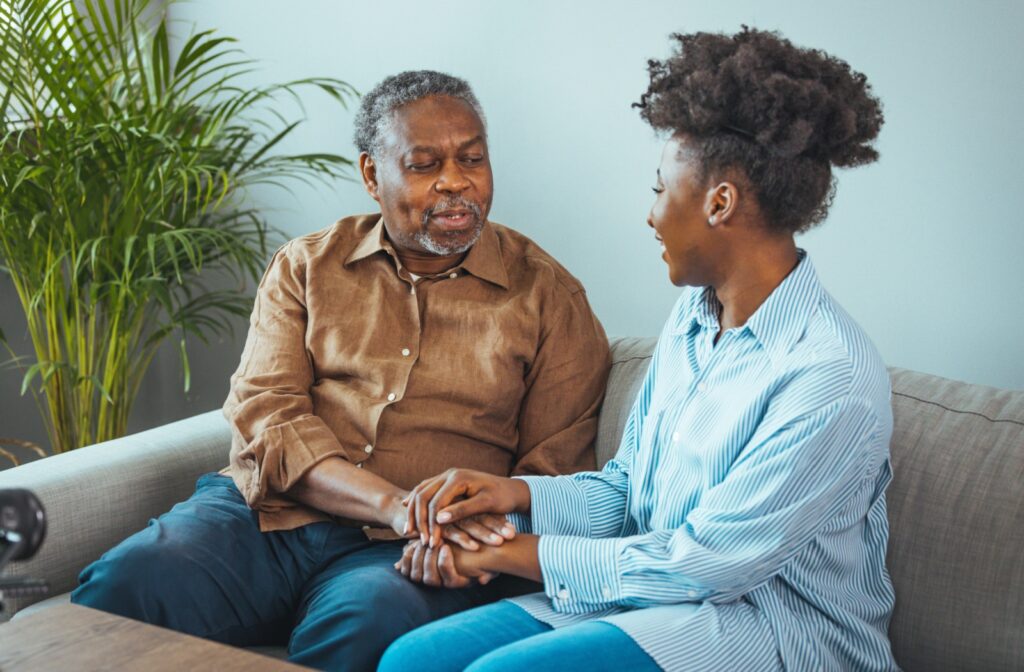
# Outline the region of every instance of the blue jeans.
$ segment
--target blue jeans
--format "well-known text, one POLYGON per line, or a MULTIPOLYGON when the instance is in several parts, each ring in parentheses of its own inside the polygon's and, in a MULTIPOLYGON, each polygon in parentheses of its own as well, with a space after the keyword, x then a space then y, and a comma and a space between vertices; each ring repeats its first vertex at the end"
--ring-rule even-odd
POLYGON ((586 670, 590 672, 657 671, 660 667, 629 636, 615 626, 601 622, 592 622, 556 629, 536 619, 512 603, 501 602, 460 613, 423 627, 403 636, 388 648, 377 672, 521 672, 565 672, 569 670, 586 670))
POLYGON ((209 473, 198 480, 195 494, 108 552, 82 572, 72 602, 237 646, 288 644, 289 660, 315 668, 337 670, 373 670, 386 647, 397 637, 425 623, 512 594, 537 590, 537 583, 505 581, 458 591, 412 584, 391 566, 400 558, 403 542, 370 542, 360 530, 324 521, 288 531, 260 532, 256 512, 250 509, 229 477, 209 473))

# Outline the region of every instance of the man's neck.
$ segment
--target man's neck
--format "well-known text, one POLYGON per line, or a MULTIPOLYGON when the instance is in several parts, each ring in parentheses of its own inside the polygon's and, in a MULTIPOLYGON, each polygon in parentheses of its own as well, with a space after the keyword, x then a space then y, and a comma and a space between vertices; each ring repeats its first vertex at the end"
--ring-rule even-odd
POLYGON ((394 247, 402 266, 410 273, 419 276, 429 276, 439 274, 459 265, 469 252, 452 255, 439 255, 394 247))

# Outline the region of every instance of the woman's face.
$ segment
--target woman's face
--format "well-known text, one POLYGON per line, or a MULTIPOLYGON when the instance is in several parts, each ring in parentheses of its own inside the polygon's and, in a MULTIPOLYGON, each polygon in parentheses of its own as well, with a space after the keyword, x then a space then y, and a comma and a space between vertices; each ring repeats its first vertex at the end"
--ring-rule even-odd
POLYGON ((689 146, 685 137, 675 136, 665 144, 655 186, 656 198, 647 220, 661 244, 662 258, 668 265, 670 281, 677 286, 704 286, 712 283, 712 270, 716 264, 714 228, 708 225, 711 202, 708 188, 700 174, 700 167, 695 151, 689 146))

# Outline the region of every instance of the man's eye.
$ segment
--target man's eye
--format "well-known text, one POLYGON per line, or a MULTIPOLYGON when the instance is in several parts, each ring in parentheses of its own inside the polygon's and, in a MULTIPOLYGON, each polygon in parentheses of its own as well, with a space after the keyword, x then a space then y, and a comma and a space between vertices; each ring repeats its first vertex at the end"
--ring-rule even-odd
POLYGON ((409 164, 408 169, 419 172, 426 171, 432 169, 436 164, 436 162, 427 162, 423 163, 419 163, 409 164))
POLYGON ((472 165, 480 164, 483 160, 483 156, 466 156, 462 158, 462 162, 472 165))

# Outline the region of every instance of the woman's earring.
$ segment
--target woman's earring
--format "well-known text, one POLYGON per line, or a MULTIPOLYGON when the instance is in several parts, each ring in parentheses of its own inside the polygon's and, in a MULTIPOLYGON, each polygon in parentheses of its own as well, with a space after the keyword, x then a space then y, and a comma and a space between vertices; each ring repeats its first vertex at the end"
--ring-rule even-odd
POLYGON ((707 221, 709 226, 713 226, 715 225, 715 221, 714 217, 709 217, 707 221))

